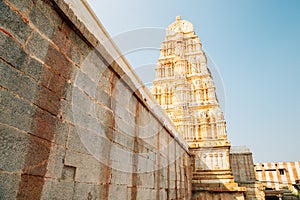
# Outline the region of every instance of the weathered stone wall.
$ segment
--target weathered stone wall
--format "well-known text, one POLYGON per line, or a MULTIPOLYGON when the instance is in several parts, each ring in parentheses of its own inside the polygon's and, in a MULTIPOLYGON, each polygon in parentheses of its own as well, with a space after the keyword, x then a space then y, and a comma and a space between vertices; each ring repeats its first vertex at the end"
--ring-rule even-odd
MULTIPOLYGON (((179 135, 163 111, 155 105, 154 100, 144 88, 139 86, 140 82, 130 70, 129 66, 120 54, 118 60, 114 59, 119 54, 105 31, 95 28, 91 31, 85 22, 78 19, 76 8, 70 8, 64 0, 0 0, 0 110, 0 199, 167 199, 189 199, 191 194, 190 156, 187 149, 187 145, 179 135), (103 46, 104 39, 108 39, 108 44, 103 46), (101 36, 100 39, 93 31, 101 36)), ((87 8, 86 12, 93 16, 87 8)))
MULTIPOLYGON (((222 191, 218 192, 200 191, 197 193, 193 193, 192 200, 216 200, 214 199, 223 200, 244 200, 244 197, 242 193, 233 193, 229 191, 228 192, 222 191)), ((218 187, 217 185, 216 188, 218 187)))
POLYGON ((261 200, 265 199, 265 194, 264 196, 263 188, 261 183, 257 182, 255 175, 254 168, 252 153, 249 149, 244 146, 234 146, 231 148, 230 155, 230 162, 232 170, 233 175, 236 182, 241 186, 245 187, 246 189, 245 198, 248 200, 261 200))
POLYGON ((256 181, 254 170, 254 165, 251 151, 247 148, 242 146, 238 146, 238 147, 235 146, 231 148, 230 155, 230 162, 235 181, 239 183, 252 183, 256 181))

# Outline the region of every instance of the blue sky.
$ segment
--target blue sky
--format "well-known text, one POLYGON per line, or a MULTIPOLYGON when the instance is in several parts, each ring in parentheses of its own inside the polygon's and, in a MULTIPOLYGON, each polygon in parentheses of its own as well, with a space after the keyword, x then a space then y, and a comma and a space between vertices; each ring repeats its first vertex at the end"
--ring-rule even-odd
MULTIPOLYGON (((103 1, 95 0, 88 0, 94 11, 112 38, 116 38, 116 43, 120 42, 120 35, 126 35, 126 32, 147 27, 155 27, 162 30, 172 23, 178 15, 194 24, 195 31, 202 42, 203 48, 213 62, 211 66, 217 73, 213 75, 217 82, 218 95, 226 115, 228 136, 233 146, 244 145, 249 147, 253 153, 255 162, 280 161, 300 161, 300 155, 300 59, 300 0, 289 0, 285 1, 279 0, 190 0, 186 1, 170 0, 153 0, 149 1, 135 0, 107 0, 103 1)), ((126 56, 143 81, 147 83, 151 82, 154 77, 154 67, 159 55, 158 44, 156 50, 146 49, 131 53, 126 56)), ((145 36, 150 40, 153 39, 151 34, 145 36)), ((159 40, 164 39, 157 36, 155 40, 159 40)), ((135 38, 131 37, 128 43, 135 38)))

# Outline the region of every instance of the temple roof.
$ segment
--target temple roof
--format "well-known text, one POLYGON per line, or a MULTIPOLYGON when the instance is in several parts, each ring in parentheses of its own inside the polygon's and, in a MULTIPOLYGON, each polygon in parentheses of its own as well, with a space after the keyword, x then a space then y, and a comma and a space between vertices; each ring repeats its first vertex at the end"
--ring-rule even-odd
POLYGON ((169 25, 167 30, 177 32, 181 32, 186 33, 195 31, 194 30, 194 28, 192 23, 186 20, 181 20, 181 18, 182 17, 178 16, 176 17, 176 21, 174 22, 170 25, 169 25))

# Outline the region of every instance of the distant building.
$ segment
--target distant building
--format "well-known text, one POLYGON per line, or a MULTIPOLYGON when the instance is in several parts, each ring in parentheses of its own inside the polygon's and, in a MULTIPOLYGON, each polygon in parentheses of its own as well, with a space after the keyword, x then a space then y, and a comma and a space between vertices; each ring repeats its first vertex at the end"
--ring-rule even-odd
POLYGON ((254 167, 256 179, 263 184, 265 189, 266 199, 270 196, 276 196, 280 197, 281 196, 285 197, 286 200, 288 196, 292 197, 289 199, 292 199, 294 195, 292 194, 297 194, 299 189, 300 169, 300 162, 269 162, 267 163, 256 163, 254 167))

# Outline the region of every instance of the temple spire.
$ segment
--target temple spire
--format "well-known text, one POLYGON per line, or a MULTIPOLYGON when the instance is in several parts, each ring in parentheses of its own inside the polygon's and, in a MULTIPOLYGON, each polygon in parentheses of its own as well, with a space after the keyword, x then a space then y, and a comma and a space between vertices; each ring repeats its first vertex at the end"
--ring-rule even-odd
POLYGON ((205 54, 202 49, 202 45, 198 37, 194 32, 193 25, 189 22, 181 19, 178 15, 175 22, 168 26, 166 38, 162 44, 161 51, 156 70, 157 74, 153 84, 152 92, 173 121, 181 134, 191 147, 199 147, 206 145, 206 141, 215 142, 219 144, 219 140, 223 140, 224 144, 228 145, 226 130, 226 126, 222 111, 219 106, 216 96, 215 86, 211 75, 207 67, 207 59, 205 54))
POLYGON ((193 181, 197 184, 201 179, 201 183, 220 183, 229 185, 234 188, 238 186, 233 179, 229 161, 229 154, 230 144, 227 138, 225 118, 216 97, 215 85, 212 77, 208 69, 206 56, 202 49, 202 45, 197 35, 195 34, 193 26, 189 21, 183 20, 178 15, 175 21, 167 28, 165 40, 161 43, 160 56, 156 68, 156 75, 151 92, 174 123, 177 129, 190 146, 190 150, 195 156, 195 161, 194 165, 195 171, 193 181))

